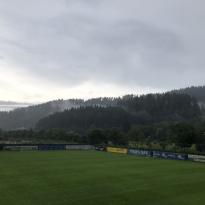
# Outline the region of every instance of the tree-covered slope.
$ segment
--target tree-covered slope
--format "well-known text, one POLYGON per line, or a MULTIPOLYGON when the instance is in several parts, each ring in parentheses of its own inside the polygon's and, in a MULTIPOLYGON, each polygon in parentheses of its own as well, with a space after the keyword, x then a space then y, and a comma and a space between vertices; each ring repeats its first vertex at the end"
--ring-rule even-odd
MULTIPOLYGON (((9 112, 0 112, 0 129, 5 129, 5 130, 25 128, 27 129, 34 128, 36 124, 39 120, 55 113, 64 111, 65 110, 69 110, 72 108, 89 107, 120 107, 130 113, 134 113, 137 119, 137 123, 146 123, 158 121, 177 121, 188 120, 192 118, 196 117, 200 115, 200 111, 196 100, 192 97, 188 95, 184 94, 171 92, 172 93, 158 94, 151 94, 139 96, 129 95, 125 96, 121 98, 97 98, 86 100, 79 99, 61 100, 53 101, 46 103, 25 108, 17 109, 13 111, 9 112)), ((80 113, 77 115, 80 116, 80 113)))
POLYGON ((0 129, 7 129, 5 130, 13 129, 17 129, 26 128, 24 129, 34 128, 37 122, 41 119, 57 112, 60 112, 68 109, 75 108, 82 106, 112 106, 116 104, 117 100, 114 98, 95 98, 84 101, 86 100, 80 99, 58 100, 42 104, 31 106, 24 108, 20 108, 13 111, 7 112, 0 112, 0 129))
POLYGON ((131 125, 136 124, 142 124, 159 122, 164 121, 174 121, 178 122, 185 121, 189 121, 194 119, 200 116, 200 110, 196 100, 188 95, 183 94, 169 93, 163 94, 156 94, 140 96, 141 97, 133 96, 127 96, 122 98, 118 100, 118 107, 101 107, 97 106, 93 107, 82 107, 65 111, 63 112, 54 114, 40 120, 37 124, 37 129, 65 128, 63 129, 78 131, 86 131, 91 128, 109 128, 116 127, 124 129, 128 129, 131 125))
POLYGON ((200 102, 201 104, 201 102, 205 103, 205 86, 191 86, 193 87, 189 87, 182 89, 175 90, 172 92, 178 93, 182 93, 187 94, 191 96, 196 98, 198 102, 200 102))
POLYGON ((80 108, 68 110, 65 111, 60 113, 56 113, 45 118, 40 120, 37 124, 37 129, 41 129, 60 128, 72 130, 80 132, 84 132, 89 129, 98 127, 103 128, 107 128, 116 127, 124 129, 128 129, 129 125, 132 123, 136 123, 136 119, 135 115, 130 113, 119 107, 80 107, 80 108))

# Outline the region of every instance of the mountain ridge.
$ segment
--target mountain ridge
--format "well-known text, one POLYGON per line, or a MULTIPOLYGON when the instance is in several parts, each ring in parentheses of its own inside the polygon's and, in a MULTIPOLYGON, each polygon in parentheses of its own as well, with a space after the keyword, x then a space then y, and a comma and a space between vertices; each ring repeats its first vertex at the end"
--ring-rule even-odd
MULTIPOLYGON (((112 97, 92 98, 87 100, 81 99, 70 99, 66 100, 60 99, 40 104, 34 105, 29 106, 24 108, 19 108, 9 112, 0 112, 0 129, 7 129, 5 130, 23 128, 27 129, 34 128, 37 122, 43 118, 53 114, 74 108, 84 107, 91 106, 108 107, 113 106, 117 106, 122 99, 128 103, 131 98, 137 97, 137 95, 131 95, 126 95, 122 97, 112 97)), ((192 86, 187 88, 180 89, 167 92, 167 93, 171 93, 186 94, 195 98, 199 104, 205 104, 205 86, 201 86, 197 87, 192 86)), ((156 95, 163 95, 161 94, 147 94, 145 95, 140 95, 143 100, 143 96, 156 95)))

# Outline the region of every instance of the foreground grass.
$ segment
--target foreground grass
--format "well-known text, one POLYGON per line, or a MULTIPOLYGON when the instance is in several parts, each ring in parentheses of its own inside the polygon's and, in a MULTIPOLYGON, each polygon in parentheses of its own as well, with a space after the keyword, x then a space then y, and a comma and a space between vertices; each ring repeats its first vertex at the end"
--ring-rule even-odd
POLYGON ((129 205, 133 204, 146 205, 205 205, 205 164, 176 161, 162 160, 115 154, 91 151, 57 152, 0 152, 0 205, 80 205, 84 204, 89 205, 129 205))

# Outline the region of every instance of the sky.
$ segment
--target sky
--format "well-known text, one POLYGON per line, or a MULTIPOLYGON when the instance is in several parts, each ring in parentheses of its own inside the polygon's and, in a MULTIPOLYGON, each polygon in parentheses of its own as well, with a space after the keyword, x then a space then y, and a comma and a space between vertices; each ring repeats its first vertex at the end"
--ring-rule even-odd
POLYGON ((158 92, 195 85, 204 85, 205 67, 205 0, 97 0, 0 0, 0 100, 7 100, 27 102, 42 102, 54 99, 85 98, 104 96, 119 96, 127 94, 140 94, 154 92, 158 92))

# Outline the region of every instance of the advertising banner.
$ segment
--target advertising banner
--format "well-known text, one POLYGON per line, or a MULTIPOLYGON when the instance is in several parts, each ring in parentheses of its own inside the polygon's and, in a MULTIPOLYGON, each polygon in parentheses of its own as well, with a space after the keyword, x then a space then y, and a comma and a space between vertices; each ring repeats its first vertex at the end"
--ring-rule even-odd
POLYGON ((94 146, 90 145, 85 145, 71 144, 69 145, 68 143, 66 146, 66 150, 89 150, 94 149, 94 146))
POLYGON ((157 157, 166 159, 181 160, 186 160, 188 159, 188 155, 186 154, 182 154, 169 152, 157 151, 153 151, 153 157, 157 157))
POLYGON ((205 162, 205 156, 203 155, 195 155, 189 154, 188 157, 188 159, 196 162, 205 162))
POLYGON ((39 149, 38 148, 38 146, 28 146, 30 145, 26 146, 24 146, 18 145, 20 146, 16 145, 18 146, 7 146, 3 147, 4 150, 19 151, 31 151, 39 149))
POLYGON ((129 149, 128 152, 128 154, 142 156, 152 157, 152 151, 148 150, 136 149, 129 149))
POLYGON ((126 154, 128 153, 128 149, 126 148, 121 148, 111 147, 107 147, 107 152, 117 153, 126 154))
POLYGON ((42 144, 38 145, 38 150, 65 150, 65 145, 63 144, 42 144))

